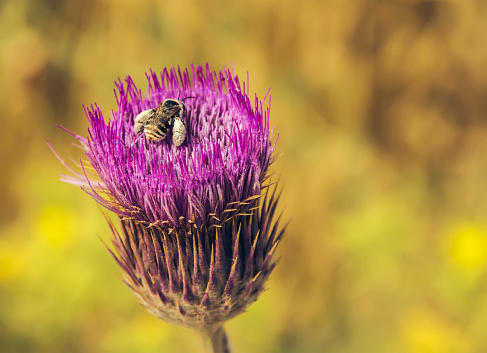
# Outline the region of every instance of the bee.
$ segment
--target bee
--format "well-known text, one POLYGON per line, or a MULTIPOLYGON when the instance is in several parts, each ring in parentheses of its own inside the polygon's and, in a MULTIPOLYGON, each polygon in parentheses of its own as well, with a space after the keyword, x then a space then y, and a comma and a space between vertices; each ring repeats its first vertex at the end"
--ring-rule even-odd
POLYGON ((158 142, 162 140, 166 137, 168 128, 173 127, 173 142, 177 148, 183 143, 186 137, 186 127, 183 119, 186 112, 186 108, 183 102, 186 99, 195 97, 186 97, 180 101, 175 99, 166 99, 159 105, 157 109, 151 109, 143 111, 135 117, 134 130, 137 134, 142 134, 142 131, 148 139, 154 142, 158 142))

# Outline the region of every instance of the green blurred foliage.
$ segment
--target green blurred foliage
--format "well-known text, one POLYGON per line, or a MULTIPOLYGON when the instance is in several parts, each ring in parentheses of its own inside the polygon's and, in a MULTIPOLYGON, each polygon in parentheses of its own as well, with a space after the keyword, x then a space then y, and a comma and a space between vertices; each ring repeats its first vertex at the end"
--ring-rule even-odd
POLYGON ((45 143, 48 139, 63 157, 83 158, 70 135, 56 128, 55 123, 84 135, 87 126, 82 107, 97 102, 107 115, 115 106, 113 81, 130 73, 143 92, 147 89, 145 71, 208 62, 214 70, 233 65, 240 76, 250 72, 251 91, 262 97, 270 85, 272 89, 271 121, 279 135, 278 150, 282 155, 272 168, 282 178, 284 218, 292 217, 288 235, 279 248, 280 261, 266 291, 248 311, 227 324, 236 352, 475 352, 487 351, 487 193, 486 189, 487 111, 487 1, 261 1, 203 2, 194 0, 168 2, 115 0, 97 1, 1 1, 0 6, 0 157, 1 171, 0 234, 0 352, 184 352, 201 350, 197 333, 158 321, 145 311, 118 278, 119 270, 96 235, 107 241, 109 231, 96 204, 76 187, 59 182, 58 174, 66 172, 45 143))

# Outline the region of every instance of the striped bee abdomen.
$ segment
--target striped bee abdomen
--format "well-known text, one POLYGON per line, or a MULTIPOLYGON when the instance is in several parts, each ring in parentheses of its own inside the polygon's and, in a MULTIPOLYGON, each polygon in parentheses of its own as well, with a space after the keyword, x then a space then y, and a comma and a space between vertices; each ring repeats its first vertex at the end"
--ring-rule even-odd
POLYGON ((146 136, 149 140, 157 142, 165 138, 167 133, 168 128, 172 127, 171 126, 171 122, 169 121, 165 121, 164 123, 160 124, 154 124, 148 123, 144 128, 144 132, 146 136))

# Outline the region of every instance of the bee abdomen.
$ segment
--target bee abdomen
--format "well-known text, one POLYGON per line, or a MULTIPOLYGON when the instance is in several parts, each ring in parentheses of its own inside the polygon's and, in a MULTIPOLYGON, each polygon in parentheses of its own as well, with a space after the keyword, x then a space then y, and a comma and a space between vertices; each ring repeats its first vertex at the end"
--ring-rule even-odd
POLYGON ((150 127, 146 125, 144 131, 145 134, 148 139, 156 142, 161 140, 165 138, 167 132, 167 128, 161 124, 156 127, 150 127))

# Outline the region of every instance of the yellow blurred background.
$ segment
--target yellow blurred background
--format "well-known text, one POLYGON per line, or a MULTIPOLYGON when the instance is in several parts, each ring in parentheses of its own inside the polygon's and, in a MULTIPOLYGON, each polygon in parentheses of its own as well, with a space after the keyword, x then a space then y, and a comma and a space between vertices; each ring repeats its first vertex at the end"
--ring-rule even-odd
POLYGON ((251 91, 262 97, 270 85, 272 97, 271 122, 279 134, 278 151, 283 154, 273 167, 283 186, 284 218, 293 218, 279 252, 281 260, 261 298, 245 313, 226 324, 236 352, 487 352, 487 343, 487 123, 487 1, 208 1, 48 0, 1 1, 0 6, 0 199, 0 352, 190 352, 202 349, 195 332, 159 321, 142 308, 118 277, 120 272, 97 236, 108 240, 108 229, 96 204, 77 187, 59 182, 59 174, 66 172, 45 143, 48 139, 63 157, 82 158, 73 138, 54 126, 58 124, 85 136, 87 124, 81 104, 99 103, 107 118, 115 105, 113 80, 130 74, 144 94, 147 90, 145 71, 209 62, 214 71, 233 64, 241 77, 250 72, 251 91))

